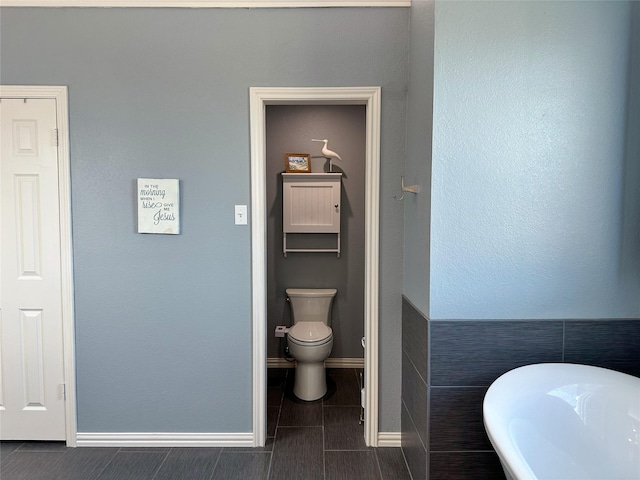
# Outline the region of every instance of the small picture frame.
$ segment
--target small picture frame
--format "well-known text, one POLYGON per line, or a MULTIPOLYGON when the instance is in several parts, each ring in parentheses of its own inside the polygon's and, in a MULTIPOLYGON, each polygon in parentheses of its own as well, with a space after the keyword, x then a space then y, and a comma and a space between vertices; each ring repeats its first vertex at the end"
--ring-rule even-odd
POLYGON ((310 155, 305 153, 294 153, 288 152, 284 154, 284 160, 287 173, 311 173, 310 155))

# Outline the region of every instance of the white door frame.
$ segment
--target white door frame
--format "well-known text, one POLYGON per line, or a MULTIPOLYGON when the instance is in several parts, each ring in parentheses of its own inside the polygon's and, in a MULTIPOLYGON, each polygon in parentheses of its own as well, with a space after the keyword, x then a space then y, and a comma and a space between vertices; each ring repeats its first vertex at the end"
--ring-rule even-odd
POLYGON ((380 111, 381 87, 338 87, 316 88, 256 87, 250 89, 251 179, 252 302, 253 342, 253 428, 254 446, 264 446, 266 438, 266 324, 266 223, 267 219, 266 196, 266 162, 265 113, 267 105, 366 105, 365 210, 365 282, 364 329, 366 341, 365 357, 365 441, 367 446, 378 446, 378 313, 379 283, 379 203, 380 163, 380 111))
POLYGON ((34 99, 54 99, 56 103, 56 108, 58 136, 58 162, 60 242, 62 306, 62 318, 64 349, 64 371, 66 400, 65 404, 66 444, 70 447, 75 447, 77 427, 76 416, 75 353, 73 283, 71 217, 70 176, 68 100, 67 86, 17 86, 0 85, 0 97, 5 98, 34 99))

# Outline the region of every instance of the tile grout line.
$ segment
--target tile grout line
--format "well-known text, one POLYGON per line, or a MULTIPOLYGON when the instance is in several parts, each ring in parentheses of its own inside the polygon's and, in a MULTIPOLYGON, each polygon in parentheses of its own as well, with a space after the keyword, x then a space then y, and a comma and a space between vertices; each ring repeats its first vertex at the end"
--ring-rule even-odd
POLYGON ((97 473, 95 479, 99 479, 109 466, 114 460, 118 454, 119 452, 120 454, 121 447, 119 447, 113 454, 109 460, 110 461, 106 462, 102 469, 97 473))
MULTIPOLYGON (((19 446, 12 450, 8 455, 4 455, 0 454, 0 461, 2 458, 6 458, 5 459, 10 457, 24 445, 24 442, 21 442, 19 446)), ((0 443, 2 443, 1 441, 0 443)))
POLYGON ((278 437, 278 431, 282 428, 280 425, 281 416, 282 412, 287 384, 289 380, 289 376, 291 369, 287 369, 283 380, 280 386, 281 387, 279 408, 275 429, 273 440, 273 445, 271 449, 269 465, 266 479, 268 479, 271 477, 274 460, 276 446, 276 442, 278 437))
POLYGON ((162 461, 156 470, 153 474, 153 477, 151 477, 151 480, 154 480, 158 475, 162 469, 162 467, 166 462, 169 457, 169 455, 173 449, 173 447, 170 447, 162 460, 162 461))
POLYGON ((278 430, 278 426, 276 423, 276 426, 274 434, 273 444, 272 449, 270 453, 269 466, 268 466, 266 479, 268 480, 269 479, 271 475, 271 471, 273 463, 275 447, 278 430))
POLYGON ((220 448, 215 464, 212 470, 208 480, 213 480, 216 470, 220 461, 220 459, 224 450, 224 448, 220 448))
POLYGON ((414 480, 413 477, 413 475, 410 468, 409 469, 409 464, 406 457, 403 447, 400 447, 401 454, 407 471, 409 476, 409 480, 414 480))
MULTIPOLYGON (((322 447, 322 454, 323 478, 326 478, 326 449, 325 426, 325 416, 324 411, 325 403, 324 398, 321 403, 321 412, 322 442, 323 440, 322 447)), ((325 374, 326 376, 326 371, 325 374)))
POLYGON ((279 403, 273 440, 273 444, 271 449, 270 456, 269 465, 267 471, 267 480, 271 477, 272 469, 274 458, 274 454, 276 446, 276 442, 278 435, 278 431, 280 427, 279 423, 281 415, 284 398, 284 393, 289 373, 288 370, 285 372, 284 379, 280 385, 280 403, 279 403))
MULTIPOLYGON (((284 396, 287 382, 289 373, 288 370, 285 374, 284 380, 281 385, 280 400, 279 408, 278 413, 276 420, 276 432, 280 422, 281 417, 284 400, 284 396)), ((274 448, 275 446, 275 431, 274 433, 274 448)))
POLYGON ((367 447, 363 448, 345 449, 327 449, 324 451, 331 452, 368 452, 375 451, 375 448, 379 448, 377 447, 367 447))
POLYGON ((166 453, 162 461, 156 470, 151 478, 151 480, 155 479, 165 463, 170 454, 174 447, 170 447, 166 453))
POLYGON ((376 449, 374 449, 374 454, 376 462, 377 468, 378 466, 378 471, 380 480, 384 480, 382 472, 382 469, 380 465, 380 461, 378 455, 378 453, 376 449))

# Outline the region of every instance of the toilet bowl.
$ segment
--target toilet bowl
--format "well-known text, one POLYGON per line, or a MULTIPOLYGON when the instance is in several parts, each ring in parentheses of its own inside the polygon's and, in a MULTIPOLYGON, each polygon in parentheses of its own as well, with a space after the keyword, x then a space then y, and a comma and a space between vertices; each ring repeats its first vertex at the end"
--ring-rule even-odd
POLYGON ((301 400, 310 401, 320 399, 325 395, 327 388, 324 361, 330 355, 333 343, 333 333, 330 326, 332 301, 338 291, 334 289, 297 289, 291 288, 286 290, 287 296, 291 306, 293 325, 288 331, 287 336, 290 355, 296 360, 296 372, 293 392, 301 400))

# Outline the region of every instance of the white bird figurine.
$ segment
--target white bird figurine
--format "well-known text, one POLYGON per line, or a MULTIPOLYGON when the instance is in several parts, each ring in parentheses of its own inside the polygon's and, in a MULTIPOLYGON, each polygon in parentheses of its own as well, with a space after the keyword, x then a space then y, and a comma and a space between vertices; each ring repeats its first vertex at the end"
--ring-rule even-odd
POLYGON ((324 156, 328 158, 329 158, 329 172, 332 172, 332 159, 335 158, 340 159, 338 160, 343 161, 341 157, 335 152, 331 150, 329 150, 327 146, 328 142, 328 139, 313 139, 310 141, 319 142, 324 142, 324 146, 323 146, 321 151, 324 156))

